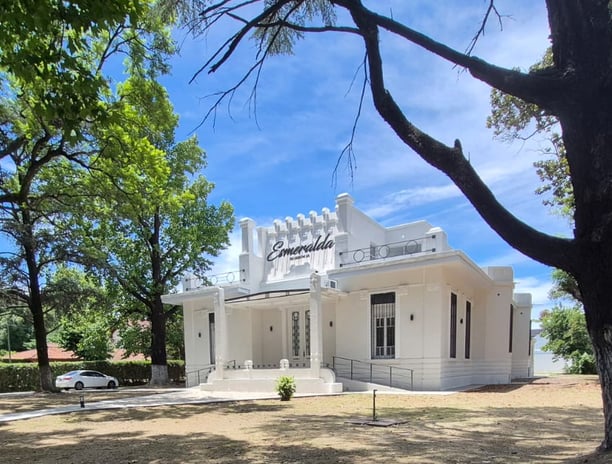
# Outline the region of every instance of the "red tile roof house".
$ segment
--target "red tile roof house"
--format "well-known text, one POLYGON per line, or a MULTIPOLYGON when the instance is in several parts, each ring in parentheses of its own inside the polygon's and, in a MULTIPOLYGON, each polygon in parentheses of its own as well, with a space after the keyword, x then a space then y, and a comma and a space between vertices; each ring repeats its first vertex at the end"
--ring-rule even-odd
MULTIPOLYGON (((62 349, 59 345, 50 342, 47 344, 48 348, 49 362, 64 362, 77 361, 81 360, 74 352, 62 349)), ((37 362, 37 353, 36 349, 29 350, 20 352, 12 353, 10 358, 12 362, 37 362)), ((110 361, 145 361, 145 358, 142 354, 132 355, 125 357, 125 350, 121 349, 116 349, 112 354, 110 361)), ((2 358, 2 361, 9 361, 8 355, 2 358)))
MULTIPOLYGON (((54 343, 48 343, 48 356, 50 362, 56 362, 77 361, 81 359, 73 352, 65 350, 54 343)), ((10 354, 12 362, 37 362, 37 353, 36 349, 29 350, 10 354)), ((8 356, 5 356, 4 360, 8 360, 8 356)))

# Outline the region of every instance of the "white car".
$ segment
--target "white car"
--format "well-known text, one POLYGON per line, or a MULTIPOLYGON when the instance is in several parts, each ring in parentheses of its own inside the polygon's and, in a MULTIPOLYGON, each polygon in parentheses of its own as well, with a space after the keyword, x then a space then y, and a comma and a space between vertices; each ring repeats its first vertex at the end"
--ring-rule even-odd
POLYGON ((118 380, 114 377, 106 375, 97 371, 89 370, 75 370, 59 376, 56 379, 55 384, 57 388, 62 388, 66 390, 73 388, 77 390, 81 390, 84 388, 104 388, 113 389, 118 387, 118 380))

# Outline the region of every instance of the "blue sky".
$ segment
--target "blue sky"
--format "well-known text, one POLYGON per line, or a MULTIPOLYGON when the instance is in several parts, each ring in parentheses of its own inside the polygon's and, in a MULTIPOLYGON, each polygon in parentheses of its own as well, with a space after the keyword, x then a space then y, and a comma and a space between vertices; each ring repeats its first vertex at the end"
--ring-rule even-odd
MULTIPOLYGON (((256 106, 249 99, 252 82, 238 91, 230 103, 221 104, 214 119, 201 121, 214 100, 210 95, 234 85, 252 62, 255 44, 248 40, 222 69, 214 75, 202 74, 190 85, 188 81, 235 25, 224 23, 204 37, 193 39, 185 32, 176 32, 182 51, 173 61, 173 73, 164 80, 181 121, 179 137, 196 133, 209 158, 205 175, 217 185, 211 201, 229 200, 234 206, 237 219, 249 216, 260 225, 270 225, 273 220, 334 206, 336 195, 346 191, 354 197, 357 206, 387 226, 425 219, 447 231, 450 245, 467 253, 478 265, 511 265, 515 268, 516 291, 534 294, 534 317, 551 304, 547 301, 551 269, 529 259, 504 243, 484 222, 448 178, 429 166, 400 142, 375 111, 367 94, 354 141, 357 166, 352 177, 342 163, 335 184, 332 175, 339 155, 349 139, 359 100, 362 71, 363 47, 359 38, 343 34, 319 34, 307 36, 297 47, 293 56, 275 56, 266 64, 258 85, 256 106)), ((534 191, 540 183, 531 164, 540 157, 541 140, 510 144, 495 139, 484 123, 490 110, 488 87, 443 61, 397 38, 385 34, 381 39, 388 88, 392 91, 408 117, 419 127, 450 146, 457 137, 471 161, 504 205, 521 219, 550 234, 569 235, 568 222, 553 215, 534 191)), ((499 0, 495 4, 505 17, 502 31, 493 19, 475 48, 474 54, 500 66, 526 68, 540 59, 549 41, 544 2, 499 0)), ((457 49, 463 51, 478 28, 488 1, 381 0, 366 2, 382 12, 457 49)), ((234 232, 232 245, 218 260, 215 272, 237 269, 239 236, 234 232)))

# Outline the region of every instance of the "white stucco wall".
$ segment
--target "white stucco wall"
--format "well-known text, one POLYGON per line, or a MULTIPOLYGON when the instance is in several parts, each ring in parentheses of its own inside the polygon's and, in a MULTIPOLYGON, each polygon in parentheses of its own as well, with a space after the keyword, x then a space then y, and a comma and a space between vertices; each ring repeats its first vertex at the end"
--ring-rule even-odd
MULTIPOLYGON (((290 312, 295 308, 305 312, 309 307, 309 282, 311 273, 317 270, 322 282, 334 281, 338 288, 323 292, 321 318, 322 364, 331 364, 334 356, 386 365, 414 369, 414 389, 445 389, 463 385, 507 382, 512 377, 529 376, 529 319, 531 300, 518 294, 513 317, 513 350, 509 353, 510 306, 513 302, 513 273, 511 267, 492 267, 481 269, 461 252, 450 249, 445 232, 424 221, 385 228, 356 208, 351 196, 338 195, 335 212, 328 210, 275 221, 271 227, 255 228, 254 220, 246 219, 240 222, 243 235, 240 259, 240 281, 226 290, 225 297, 232 292, 232 301, 225 304, 228 345, 225 361, 235 360, 241 367, 247 359, 260 366, 277 366, 281 358, 290 359, 290 312), (395 359, 371 359, 371 294, 395 292, 395 359), (371 245, 384 246, 388 244, 419 239, 422 251, 388 256, 369 255, 371 245), (450 358, 450 293, 457 294, 456 358, 450 358), (470 358, 465 357, 466 301, 471 302, 470 358), (362 260, 347 259, 343 252, 361 248, 367 249, 362 260), (278 259, 267 259, 276 243, 276 250, 292 248, 288 255, 278 259), (329 235, 332 245, 318 249, 306 247, 329 235), (290 290, 295 293, 286 299, 269 293, 290 290), (255 245, 255 229, 259 237, 255 245)), ((185 317, 185 340, 188 370, 210 364, 208 312, 213 310, 213 299, 203 291, 201 298, 191 293, 182 301, 185 317)))

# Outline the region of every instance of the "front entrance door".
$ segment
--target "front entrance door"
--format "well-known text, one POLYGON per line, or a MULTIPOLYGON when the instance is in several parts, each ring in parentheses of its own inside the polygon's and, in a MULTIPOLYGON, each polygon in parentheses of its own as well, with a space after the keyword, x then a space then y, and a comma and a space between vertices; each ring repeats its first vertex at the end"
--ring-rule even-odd
POLYGON ((310 367, 310 309, 290 309, 288 321, 289 323, 288 331, 289 335, 288 339, 290 346, 289 345, 290 363, 291 367, 310 367))

